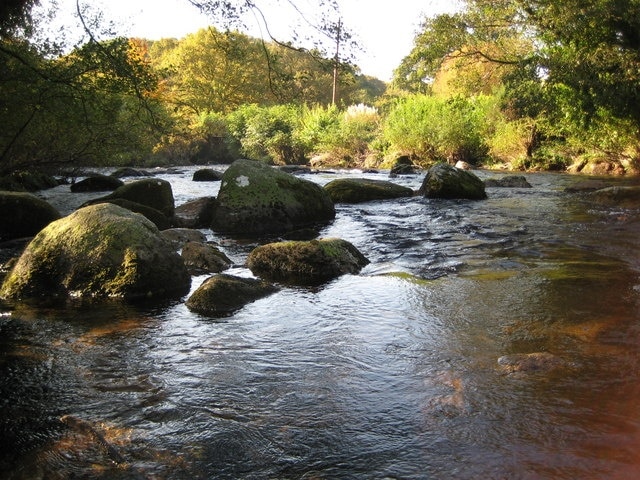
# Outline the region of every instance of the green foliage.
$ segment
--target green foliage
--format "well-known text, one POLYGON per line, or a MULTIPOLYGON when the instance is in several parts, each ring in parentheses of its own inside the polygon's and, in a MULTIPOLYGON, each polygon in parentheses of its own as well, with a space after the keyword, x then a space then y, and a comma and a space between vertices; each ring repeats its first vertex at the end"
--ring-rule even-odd
POLYGON ((324 155, 324 162, 343 166, 352 166, 361 165, 369 154, 373 153, 371 145, 379 135, 381 120, 377 109, 363 104, 349 106, 346 111, 342 111, 335 106, 307 108, 303 111, 302 126, 299 135, 314 154, 324 155))
POLYGON ((389 114, 384 125, 384 136, 395 153, 407 154, 427 165, 439 161, 446 160, 454 162, 460 160, 472 163, 478 163, 486 157, 488 150, 486 139, 490 131, 489 117, 497 107, 495 97, 481 96, 469 98, 459 97, 436 97, 424 95, 414 95, 401 100, 389 114))
POLYGON ((3 127, 0 133, 0 171, 10 171, 35 165, 58 165, 66 163, 115 164, 126 163, 151 150, 157 139, 158 128, 166 119, 163 108, 152 96, 156 85, 155 78, 137 54, 135 47, 126 39, 117 39, 103 44, 90 43, 64 57, 48 59, 36 51, 26 42, 8 40, 0 42, 0 55, 3 66, 0 70, 0 123, 3 127))
POLYGON ((268 107, 260 107, 253 104, 239 109, 228 116, 228 128, 231 139, 231 144, 235 145, 240 155, 247 158, 280 164, 298 164, 304 162, 306 153, 303 143, 297 139, 295 132, 298 126, 300 111, 299 107, 287 105, 268 107))

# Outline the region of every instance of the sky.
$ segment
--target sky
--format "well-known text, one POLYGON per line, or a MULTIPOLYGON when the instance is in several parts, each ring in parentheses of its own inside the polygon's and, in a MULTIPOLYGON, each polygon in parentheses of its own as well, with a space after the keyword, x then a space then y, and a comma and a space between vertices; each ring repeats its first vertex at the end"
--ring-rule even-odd
MULTIPOLYGON (((340 7, 340 16, 345 26, 355 37, 363 50, 354 52, 355 62, 364 74, 374 76, 385 81, 390 80, 394 70, 411 50, 414 38, 424 17, 454 11, 457 2, 453 0, 338 0, 340 7)), ((211 19, 201 13, 186 0, 79 0, 102 9, 104 20, 114 22, 118 35, 155 39, 170 37, 179 38, 212 24, 211 19)), ((271 33, 279 40, 288 41, 292 39, 292 26, 303 23, 300 17, 288 4, 287 0, 254 0, 264 11, 271 33)), ((318 1, 307 0, 294 0, 307 19, 311 21, 318 1)), ((76 0, 57 0, 59 14, 62 18, 76 11, 76 0)), ((255 18, 247 18, 248 35, 259 36, 264 32, 255 18)))

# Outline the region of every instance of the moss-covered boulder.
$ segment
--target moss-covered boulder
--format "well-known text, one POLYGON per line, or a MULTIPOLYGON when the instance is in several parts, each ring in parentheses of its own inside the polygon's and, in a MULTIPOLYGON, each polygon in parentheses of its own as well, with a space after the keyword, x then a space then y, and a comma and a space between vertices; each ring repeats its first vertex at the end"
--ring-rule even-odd
POLYGON ((370 261, 351 243, 341 239, 333 238, 307 241, 292 241, 272 243, 258 247, 249 254, 247 261, 247 265, 255 275, 262 277, 268 280, 297 285, 318 285, 347 273, 356 274, 370 261))
POLYGON ((123 185, 115 190, 110 194, 104 197, 88 202, 94 204, 117 199, 123 199, 153 208, 161 212, 168 218, 172 218, 174 214, 175 204, 172 188, 170 183, 166 180, 155 178, 149 178, 131 182, 123 185))
POLYGON ((73 192, 91 192, 112 191, 124 185, 123 181, 115 177, 99 174, 95 174, 86 178, 71 185, 70 190, 73 192))
POLYGON ((440 163, 429 169, 418 193, 428 198, 465 199, 479 200, 487 198, 484 182, 474 174, 472 172, 458 169, 446 163, 440 163))
POLYGON ((33 236, 54 220, 59 219, 61 215, 55 208, 45 201, 29 193, 0 191, 0 241, 33 236))
POLYGON ((392 199, 412 196, 414 192, 411 188, 406 187, 387 181, 362 178, 343 178, 334 180, 325 185, 325 189, 328 193, 334 203, 357 203, 375 200, 379 200, 392 199))
POLYGON ((215 246, 210 244, 198 242, 188 242, 183 246, 181 255, 187 268, 192 275, 197 275, 209 273, 219 273, 231 267, 232 261, 221 251, 215 246))
POLYGON ((186 305, 191 311, 209 316, 222 316, 229 315, 247 304, 276 292, 278 290, 275 286, 263 281, 255 279, 238 277, 225 274, 219 274, 207 279, 187 300, 186 305))
POLYGON ((109 203, 104 203, 83 208, 66 217, 49 224, 28 245, 0 288, 0 297, 13 299, 30 298, 113 297, 131 300, 154 298, 174 298, 186 294, 190 286, 190 276, 181 258, 167 241, 163 239, 155 225, 143 216, 109 203))
POLYGON ((328 222, 335 217, 334 205, 328 194, 321 186, 271 167, 263 163, 250 160, 236 160, 224 173, 212 222, 212 229, 223 233, 255 235, 284 233, 318 223, 328 222))

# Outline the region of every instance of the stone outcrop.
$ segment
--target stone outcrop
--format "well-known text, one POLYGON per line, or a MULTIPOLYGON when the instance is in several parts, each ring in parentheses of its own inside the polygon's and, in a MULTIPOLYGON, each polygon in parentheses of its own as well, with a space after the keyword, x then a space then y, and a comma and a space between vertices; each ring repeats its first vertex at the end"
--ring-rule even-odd
POLYGON ((325 223, 336 217, 333 203, 324 189, 315 183, 301 179, 260 162, 249 160, 237 160, 225 171, 217 200, 212 223, 212 229, 220 233, 255 235, 285 233, 319 223, 325 223))
POLYGON ((387 181, 362 178, 345 178, 334 180, 325 185, 325 189, 328 193, 334 203, 357 203, 375 200, 382 200, 413 196, 413 189, 387 181))
POLYGON ((439 163, 429 169, 418 193, 428 198, 461 199, 467 199, 478 200, 486 198, 485 186, 483 181, 472 172, 458 169, 446 163, 439 163))
POLYGON ((247 261, 247 265, 254 274, 270 281, 299 285, 317 285, 348 273, 357 273, 370 262, 357 248, 350 243, 341 239, 334 238, 328 239, 305 241, 292 241, 272 243, 258 247, 249 254, 247 261))
POLYGON ((0 241, 33 236, 54 220, 59 219, 61 215, 56 209, 47 202, 29 193, 0 191, 0 241))
POLYGON ((113 297, 127 300, 176 298, 187 293, 190 286, 190 276, 181 258, 169 243, 162 238, 156 226, 143 216, 109 203, 86 207, 50 224, 33 239, 6 278, 0 289, 0 297, 16 299, 27 298, 75 298, 113 297))
POLYGON ((192 311, 204 315, 215 317, 229 315, 247 304, 276 292, 277 288, 269 283, 255 279, 238 277, 225 274, 219 274, 209 278, 187 299, 186 306, 192 311))

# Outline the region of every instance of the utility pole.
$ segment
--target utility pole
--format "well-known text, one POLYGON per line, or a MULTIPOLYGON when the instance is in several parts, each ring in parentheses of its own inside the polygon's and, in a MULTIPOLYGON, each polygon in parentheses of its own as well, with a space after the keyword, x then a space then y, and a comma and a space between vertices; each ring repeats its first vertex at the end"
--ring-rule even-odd
POLYGON ((335 105, 337 101, 338 88, 338 84, 339 58, 340 48, 341 34, 341 19, 339 19, 337 27, 336 46, 336 50, 334 59, 333 80, 332 105, 335 105))

